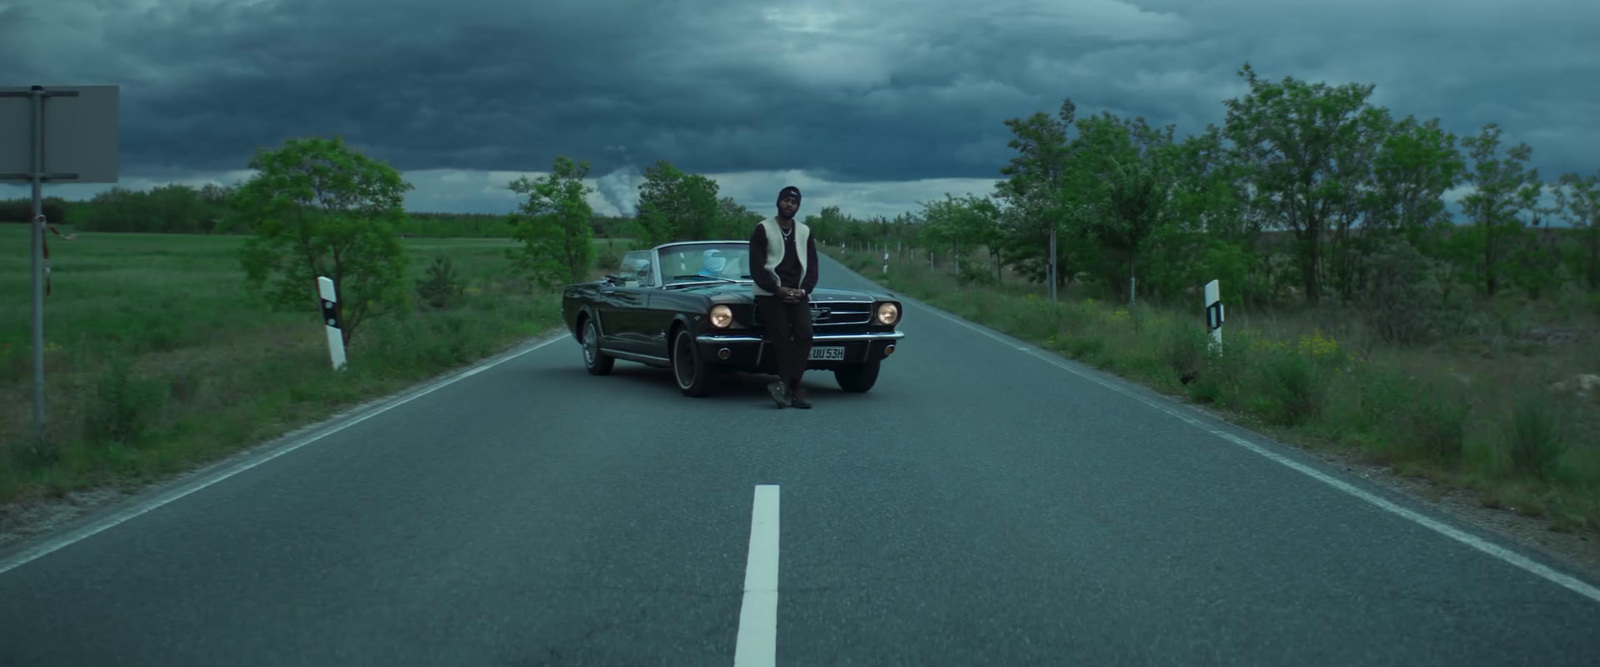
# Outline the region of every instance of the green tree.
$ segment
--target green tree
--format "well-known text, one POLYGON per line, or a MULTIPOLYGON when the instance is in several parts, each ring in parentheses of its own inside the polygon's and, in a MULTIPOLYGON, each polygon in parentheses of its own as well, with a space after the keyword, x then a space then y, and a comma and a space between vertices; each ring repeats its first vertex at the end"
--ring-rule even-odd
POLYGON ((1376 187, 1367 198, 1364 227, 1368 232, 1384 235, 1399 234, 1413 247, 1432 253, 1442 235, 1452 224, 1442 195, 1461 182, 1466 165, 1456 145, 1457 136, 1440 128, 1440 121, 1437 117, 1420 124, 1411 116, 1407 116, 1389 132, 1375 158, 1374 171, 1376 187))
POLYGON ((738 203, 730 197, 723 197, 718 200, 717 229, 716 237, 728 239, 745 239, 749 237, 755 225, 764 219, 762 215, 738 203))
POLYGON ((1557 213, 1575 229, 1582 233, 1584 250, 1583 271, 1590 291, 1600 291, 1600 170, 1595 174, 1581 176, 1576 173, 1563 174, 1552 189, 1555 196, 1557 213))
POLYGON ((277 307, 320 312, 317 278, 324 275, 333 281, 344 342, 348 345, 358 329, 368 318, 405 309, 410 303, 405 277, 409 259, 394 229, 404 219, 403 194, 413 188, 394 168, 369 158, 346 146, 341 138, 291 138, 276 150, 259 150, 248 166, 260 172, 233 193, 233 208, 254 233, 239 253, 249 288, 277 307))
POLYGON ((637 222, 641 242, 648 247, 676 240, 700 240, 709 238, 717 229, 719 214, 718 186, 713 180, 701 175, 684 172, 665 160, 661 160, 644 172, 645 181, 640 184, 637 222))
POLYGON ((1509 148, 1504 158, 1499 155, 1500 129, 1496 123, 1487 123, 1478 135, 1462 140, 1474 163, 1466 179, 1475 189, 1461 201, 1464 211, 1478 223, 1481 255, 1480 279, 1486 295, 1492 297, 1499 290, 1501 272, 1509 266, 1512 247, 1522 236, 1522 224, 1517 214, 1535 209, 1542 184, 1538 179, 1537 170, 1526 167, 1533 151, 1525 142, 1509 148))
POLYGON ((1102 247, 1125 259, 1117 271, 1130 284, 1129 299, 1133 301, 1138 257, 1168 215, 1172 178, 1164 154, 1164 147, 1171 145, 1173 126, 1158 131, 1148 126, 1142 118, 1129 122, 1104 112, 1103 115, 1077 120, 1079 135, 1070 170, 1071 187, 1090 196, 1092 216, 1087 221, 1087 233, 1102 247))
POLYGON ((1147 282, 1154 287, 1179 293, 1198 286, 1218 278, 1240 295, 1242 303, 1255 303, 1267 293, 1258 280, 1250 280, 1252 266, 1259 265, 1255 251, 1264 220, 1249 206, 1247 168, 1228 151, 1219 128, 1209 125, 1205 131, 1164 147, 1165 163, 1173 173, 1173 187, 1170 197, 1168 218, 1153 232, 1160 261, 1147 263, 1147 282))
POLYGON ((922 203, 921 215, 925 241, 930 250, 952 253, 956 260, 956 271, 964 272, 958 260, 981 246, 988 250, 997 280, 999 276, 998 264, 1000 237, 999 210, 990 199, 969 194, 958 198, 946 192, 943 199, 922 203))
POLYGON ((523 176, 510 183, 509 189, 526 198, 519 206, 519 215, 512 217, 512 237, 522 245, 510 254, 517 266, 540 285, 549 288, 563 281, 571 283, 582 281, 594 263, 596 254, 593 244, 593 211, 586 197, 596 190, 583 184, 590 170, 589 162, 576 162, 562 154, 555 158, 550 174, 533 179, 523 176))
POLYGON ((1077 235, 1071 226, 1080 221, 1087 202, 1081 195, 1064 187, 1067 165, 1072 149, 1068 135, 1076 116, 1076 105, 1069 99, 1063 101, 1055 118, 1039 111, 1026 118, 1012 118, 1004 122, 1014 135, 1007 145, 1017 152, 1000 171, 1007 179, 996 184, 996 195, 1015 209, 1015 214, 1007 217, 1009 224, 1005 249, 1006 260, 1026 275, 1049 284, 1053 299, 1057 288, 1065 285, 1077 266, 1078 244, 1070 242, 1077 235), (1054 257, 1048 250, 1053 240, 1055 247, 1054 257), (1062 235, 1064 224, 1070 228, 1062 235))
POLYGON ((226 231, 232 221, 233 213, 229 207, 230 200, 237 187, 233 185, 219 185, 212 183, 207 183, 200 189, 199 196, 203 206, 203 217, 200 222, 200 230, 209 235, 215 231, 226 231))
POLYGON ((1358 193, 1360 153, 1352 148, 1362 141, 1367 127, 1367 101, 1375 86, 1368 84, 1346 84, 1335 88, 1324 83, 1311 84, 1288 77, 1276 83, 1259 78, 1247 62, 1239 72, 1251 89, 1245 97, 1226 100, 1225 131, 1241 159, 1249 165, 1257 199, 1294 232, 1298 245, 1297 257, 1306 298, 1312 303, 1320 302, 1323 286, 1321 274, 1331 217, 1358 193))
POLYGON ((1394 124, 1387 109, 1363 105, 1351 120, 1348 131, 1334 146, 1334 171, 1330 174, 1331 208, 1329 219, 1331 235, 1327 255, 1331 260, 1323 266, 1327 278, 1321 282, 1332 286, 1346 302, 1355 301, 1367 274, 1366 266, 1376 248, 1373 237, 1366 235, 1358 226, 1367 211, 1366 203, 1376 188, 1374 169, 1375 158, 1394 124))

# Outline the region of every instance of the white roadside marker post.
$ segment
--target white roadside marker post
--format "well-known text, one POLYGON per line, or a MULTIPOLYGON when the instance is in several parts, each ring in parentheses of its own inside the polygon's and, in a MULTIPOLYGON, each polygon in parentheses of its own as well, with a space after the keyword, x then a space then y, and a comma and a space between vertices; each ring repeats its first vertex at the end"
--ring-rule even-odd
POLYGON ((1214 352, 1220 353, 1222 344, 1222 325, 1224 321, 1224 310, 1220 298, 1219 280, 1212 280, 1204 286, 1204 294, 1206 324, 1210 337, 1210 342, 1214 352))
POLYGON ((337 296, 332 279, 326 277, 318 277, 318 283, 321 300, 323 321, 325 326, 333 369, 338 370, 344 368, 346 364, 346 358, 341 326, 338 319, 337 296))

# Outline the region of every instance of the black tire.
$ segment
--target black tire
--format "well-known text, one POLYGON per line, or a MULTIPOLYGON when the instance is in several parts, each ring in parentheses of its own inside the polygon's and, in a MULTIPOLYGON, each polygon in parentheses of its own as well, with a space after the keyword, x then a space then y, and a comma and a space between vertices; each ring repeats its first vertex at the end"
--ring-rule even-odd
POLYGON ((834 370, 836 380, 842 390, 854 393, 865 393, 872 389, 878 378, 881 366, 880 362, 875 361, 866 363, 843 365, 834 370))
POLYGON ((697 398, 708 396, 712 390, 716 375, 700 356, 698 347, 688 328, 677 328, 674 338, 672 357, 672 369, 675 382, 684 395, 697 398))
POLYGON ((605 354, 599 349, 599 334, 593 318, 586 318, 580 330, 580 344, 582 348, 586 370, 592 375, 608 375, 612 370, 615 363, 615 358, 605 354))

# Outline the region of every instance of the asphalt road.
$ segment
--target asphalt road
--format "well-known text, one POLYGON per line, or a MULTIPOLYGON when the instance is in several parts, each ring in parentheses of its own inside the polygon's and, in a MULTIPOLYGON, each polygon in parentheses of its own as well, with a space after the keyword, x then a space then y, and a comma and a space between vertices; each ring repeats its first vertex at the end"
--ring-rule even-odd
MULTIPOLYGON (((1293 453, 1112 380, 1094 380, 1029 349, 909 303, 905 339, 872 394, 845 396, 825 373, 810 378, 816 409, 777 411, 754 377, 701 401, 679 396, 666 372, 621 362, 609 378, 585 375, 576 343, 566 337, 377 414, 219 480, 210 472, 171 495, 98 520, 103 531, 33 543, 33 560, 0 559, 0 665, 733 665, 737 648, 761 664, 804 665, 1594 665, 1600 658, 1600 596, 1590 584, 1540 575, 1537 565, 1426 511, 1293 453)), ((824 285, 865 285, 826 259, 824 285)))

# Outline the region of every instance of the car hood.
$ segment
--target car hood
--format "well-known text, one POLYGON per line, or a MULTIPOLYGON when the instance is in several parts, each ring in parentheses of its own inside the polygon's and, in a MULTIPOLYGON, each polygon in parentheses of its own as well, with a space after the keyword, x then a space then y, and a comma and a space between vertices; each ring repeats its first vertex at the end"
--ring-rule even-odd
MULTIPOLYGON (((673 292, 702 294, 723 302, 738 300, 752 301, 754 296, 753 286, 749 284, 718 283, 672 289, 673 292)), ((881 297, 869 291, 847 289, 818 287, 811 294, 811 301, 873 302, 881 297)))

